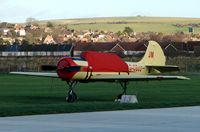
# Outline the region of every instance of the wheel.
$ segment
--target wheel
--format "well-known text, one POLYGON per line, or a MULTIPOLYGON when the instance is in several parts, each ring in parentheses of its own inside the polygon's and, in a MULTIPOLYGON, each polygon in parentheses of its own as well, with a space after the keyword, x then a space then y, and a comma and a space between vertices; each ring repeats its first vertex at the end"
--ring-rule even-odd
POLYGON ((77 96, 75 92, 71 91, 70 91, 68 95, 68 97, 66 97, 67 102, 70 103, 75 102, 77 100, 77 96))
POLYGON ((119 94, 117 97, 117 99, 121 99, 123 94, 119 94))

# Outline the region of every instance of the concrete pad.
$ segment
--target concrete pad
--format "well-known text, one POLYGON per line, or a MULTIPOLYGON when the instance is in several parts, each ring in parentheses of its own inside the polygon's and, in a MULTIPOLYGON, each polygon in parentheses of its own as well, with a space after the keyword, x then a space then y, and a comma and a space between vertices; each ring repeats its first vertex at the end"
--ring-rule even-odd
POLYGON ((136 131, 147 132, 151 131, 156 132, 185 132, 200 131, 200 105, 195 107, 184 107, 174 108, 154 109, 132 110, 119 111, 103 112, 76 113, 70 114, 62 114, 40 115, 30 116, 8 117, 0 117, 0 132, 66 132, 70 131, 75 132, 111 132, 109 131, 118 132, 131 132, 136 131))

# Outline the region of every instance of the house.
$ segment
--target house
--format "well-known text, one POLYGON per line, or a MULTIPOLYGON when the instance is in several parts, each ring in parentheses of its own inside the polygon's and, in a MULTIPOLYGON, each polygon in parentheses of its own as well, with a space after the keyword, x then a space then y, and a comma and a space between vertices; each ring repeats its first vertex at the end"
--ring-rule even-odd
POLYGON ((56 44, 56 43, 53 37, 51 36, 53 35, 47 35, 43 42, 45 44, 56 44))
POLYGON ((18 34, 20 36, 26 36, 26 32, 24 27, 20 25, 16 24, 15 26, 15 30, 16 34, 18 34))
POLYGON ((190 41, 200 41, 200 34, 197 34, 193 35, 190 39, 190 41))
POLYGON ((44 29, 45 34, 46 33, 52 33, 53 31, 51 28, 47 27, 44 29))
POLYGON ((120 42, 119 44, 123 49, 124 55, 129 56, 142 56, 145 52, 147 47, 147 43, 144 41, 136 41, 134 42, 120 42))
POLYGON ((23 29, 23 26, 18 24, 15 24, 14 29, 15 27, 15 30, 19 31, 22 27, 23 29))
POLYGON ((30 29, 33 30, 39 29, 39 27, 34 25, 31 25, 30 29))
POLYGON ((8 33, 10 30, 11 29, 6 29, 2 28, 1 30, 0 28, 0 32, 4 35, 8 35, 8 33))
POLYGON ((125 52, 125 49, 118 43, 111 49, 109 50, 112 52, 125 52))
POLYGON ((26 36, 26 32, 24 28, 21 28, 18 33, 19 33, 19 36, 26 36))
POLYGON ((30 24, 32 25, 27 25, 25 26, 25 30, 33 30, 40 29, 38 26, 34 25, 30 24))
POLYGON ((64 35, 60 35, 55 38, 55 41, 60 44, 65 43, 71 39, 69 38, 68 38, 66 34, 64 35))
POLYGON ((132 55, 143 55, 147 47, 145 44, 145 42, 140 42, 136 41, 138 42, 126 42, 128 43, 122 42, 111 42, 91 43, 76 43, 74 50, 75 50, 75 55, 80 55, 82 52, 87 51, 95 51, 108 52, 112 52, 116 53, 121 56, 127 55, 131 56, 132 55))
MULTIPOLYGON (((6 41, 10 43, 11 44, 13 44, 15 41, 15 39, 10 37, 3 37, 2 39, 6 42, 6 41)), ((7 44, 7 43, 3 43, 6 44, 7 44)))

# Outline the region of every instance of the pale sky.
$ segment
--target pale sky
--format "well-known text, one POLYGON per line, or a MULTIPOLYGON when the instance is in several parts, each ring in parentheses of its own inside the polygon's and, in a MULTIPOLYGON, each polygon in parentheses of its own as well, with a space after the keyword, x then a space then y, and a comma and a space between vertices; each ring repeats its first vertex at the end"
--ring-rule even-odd
POLYGON ((25 22, 26 18, 31 17, 35 18, 39 20, 56 19, 82 18, 103 17, 131 16, 141 15, 144 16, 150 16, 173 17, 187 17, 200 18, 200 0, 0 0, 0 22, 25 22))

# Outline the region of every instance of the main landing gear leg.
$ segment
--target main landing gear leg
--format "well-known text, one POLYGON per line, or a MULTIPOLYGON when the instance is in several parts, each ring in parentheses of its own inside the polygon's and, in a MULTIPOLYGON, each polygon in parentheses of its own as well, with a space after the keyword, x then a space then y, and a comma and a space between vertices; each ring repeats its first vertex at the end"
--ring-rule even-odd
POLYGON ((68 96, 67 98, 66 96, 66 101, 69 103, 75 102, 77 100, 77 96, 75 92, 74 93, 74 88, 77 83, 77 81, 68 81, 67 83, 69 87, 68 96))
POLYGON ((119 82, 121 86, 123 89, 123 93, 118 95, 117 99, 121 99, 122 95, 126 95, 127 88, 128 82, 126 81, 121 81, 119 82))

